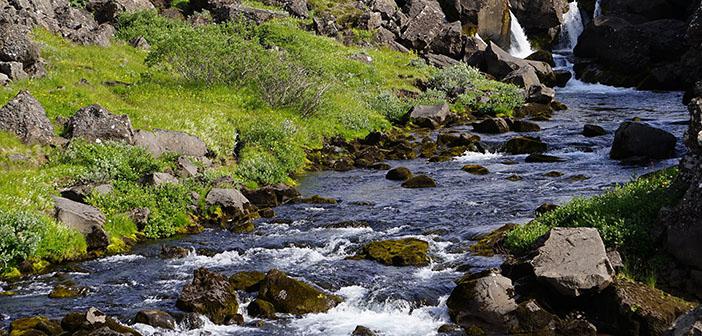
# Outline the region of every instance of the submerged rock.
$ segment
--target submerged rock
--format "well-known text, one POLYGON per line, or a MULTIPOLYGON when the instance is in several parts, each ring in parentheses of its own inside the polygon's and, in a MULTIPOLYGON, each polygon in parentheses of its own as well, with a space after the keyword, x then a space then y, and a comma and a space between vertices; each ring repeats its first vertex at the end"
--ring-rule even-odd
POLYGON ((377 336, 377 333, 376 333, 372 330, 364 326, 358 325, 351 334, 351 336, 377 336))
POLYGON ((436 182, 430 177, 426 175, 415 175, 400 185, 405 188, 431 188, 436 187, 436 182))
POLYGON ((597 125, 591 124, 587 124, 585 125, 584 125, 582 134, 586 137, 595 137, 605 135, 607 134, 606 130, 602 127, 597 125))
POLYGON ((478 165, 466 165, 461 169, 464 171, 474 175, 485 175, 489 174, 489 170, 486 168, 482 166, 478 165))
POLYGON ((77 297, 82 296, 88 293, 88 289, 84 287, 73 286, 66 284, 57 284, 54 288, 49 294, 49 298, 56 299, 73 298, 77 297))
POLYGON ((537 253, 532 262, 534 273, 539 279, 563 295, 576 297, 588 292, 598 292, 609 286, 613 280, 614 270, 609 260, 603 243, 597 230, 593 228, 554 228, 546 236, 542 246, 537 249, 537 253))
POLYGON ((276 312, 300 315, 310 313, 318 313, 325 312, 342 302, 341 298, 335 295, 328 294, 317 288, 305 282, 291 278, 279 270, 273 269, 267 273, 265 279, 261 282, 261 286, 258 295, 258 299, 264 300, 270 302, 275 308, 276 312))
POLYGON ((502 147, 502 151, 515 155, 524 154, 541 153, 547 151, 548 147, 544 142, 537 138, 524 136, 517 136, 507 141, 502 147))
POLYGON ((429 244, 425 241, 414 238, 405 238, 407 239, 389 240, 372 242, 368 243, 363 247, 362 251, 355 256, 354 259, 364 259, 376 261, 389 266, 424 266, 428 265, 430 261, 428 256, 429 244))
POLYGON ((24 143, 51 144, 54 136, 54 129, 47 117, 44 109, 40 103, 27 91, 20 91, 16 96, 0 109, 0 130, 16 134, 24 143))
POLYGON ((564 159, 556 156, 548 155, 537 153, 531 153, 525 160, 525 162, 530 163, 552 163, 563 162, 566 160, 564 159))
POLYGON ((235 318, 238 313, 238 309, 239 305, 235 291, 225 277, 219 274, 211 272, 204 268, 200 268, 194 271, 194 278, 192 282, 184 287, 176 303, 176 307, 184 311, 197 313, 205 315, 215 324, 225 324, 235 318))
POLYGON ((621 160, 636 157, 642 157, 655 160, 667 159, 675 156, 675 146, 677 141, 675 136, 665 131, 640 122, 625 122, 620 125, 616 132, 610 153, 610 158, 616 160, 621 160))

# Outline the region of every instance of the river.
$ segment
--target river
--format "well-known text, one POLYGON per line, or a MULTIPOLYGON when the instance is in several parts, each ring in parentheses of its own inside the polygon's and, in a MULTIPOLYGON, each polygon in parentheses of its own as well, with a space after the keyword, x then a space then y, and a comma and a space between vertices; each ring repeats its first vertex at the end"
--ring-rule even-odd
MULTIPOLYGON (((383 171, 362 170, 310 173, 301 179, 298 188, 303 194, 339 198, 339 205, 287 205, 277 208, 275 220, 258 220, 255 233, 241 235, 215 229, 176 240, 156 241, 136 247, 131 254, 115 256, 65 266, 67 271, 42 275, 10 285, 0 284, 18 293, 14 297, 0 297, 0 326, 22 316, 43 315, 58 319, 70 311, 96 307, 127 322, 138 310, 152 308, 172 311, 181 288, 191 280, 193 270, 203 266, 228 274, 248 270, 266 271, 276 268, 315 283, 344 297, 345 302, 327 313, 285 318, 267 322, 262 328, 206 325, 204 329, 189 332, 195 336, 207 331, 215 335, 348 335, 358 324, 381 331, 386 335, 434 335, 439 326, 449 322, 444 302, 454 286, 453 282, 465 272, 499 266, 500 257, 485 258, 471 255, 468 248, 476 236, 507 223, 524 223, 532 218, 534 210, 544 202, 563 204, 574 197, 593 195, 643 174, 676 164, 676 158, 645 167, 625 167, 607 158, 614 131, 621 122, 637 118, 671 132, 681 139, 688 116, 679 93, 653 93, 585 84, 574 80, 566 88, 558 89, 558 98, 569 106, 569 110, 557 112, 551 121, 538 122, 543 131, 532 134, 541 137, 549 146, 548 154, 566 158, 562 163, 524 163, 525 156, 468 153, 449 162, 432 163, 422 159, 389 163, 393 166, 406 166, 416 173, 426 173, 437 181, 437 189, 404 189, 396 182, 385 180, 383 171), (398 237, 416 237, 430 242, 431 265, 423 268, 384 266, 374 262, 346 260, 363 242, 398 237), (68 278, 91 289, 89 295, 73 299, 50 300, 47 295, 56 283, 68 278), (213 257, 194 253, 184 259, 164 260, 158 256, 163 244, 214 251, 213 257), (586 138, 580 134, 585 123, 601 124, 610 134, 595 138, 586 138), (491 173, 483 177, 462 172, 461 166, 471 163, 486 166, 491 173), (350 228, 328 228, 324 226, 343 221, 367 221, 370 227, 350 228), (514 173, 524 180, 513 182, 505 179, 514 173), (546 172, 563 172, 562 177, 546 177, 546 172)), ((516 134, 481 136, 486 143, 496 145, 516 134)), ((240 296, 242 314, 251 297, 240 296)), ((152 328, 139 325, 144 334, 155 334, 152 328)), ((678 142, 678 154, 683 155, 683 144, 678 142)), ((462 131, 470 131, 468 127, 458 127, 462 131)))

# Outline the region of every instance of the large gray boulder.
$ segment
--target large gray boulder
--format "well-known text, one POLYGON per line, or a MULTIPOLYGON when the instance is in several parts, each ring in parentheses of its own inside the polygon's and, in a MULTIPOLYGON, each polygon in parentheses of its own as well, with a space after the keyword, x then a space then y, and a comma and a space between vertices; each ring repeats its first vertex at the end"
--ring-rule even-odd
POLYGON ((181 132, 165 130, 157 130, 151 131, 137 130, 134 135, 134 145, 144 148, 155 156, 159 156, 167 152, 175 153, 187 156, 198 157, 204 157, 207 153, 207 147, 205 143, 197 137, 181 132))
POLYGON ((463 327, 468 328, 485 324, 489 325, 498 330, 506 328, 507 316, 518 308, 514 298, 514 288, 511 280, 493 271, 488 271, 475 275, 469 275, 457 281, 457 285, 452 292, 446 303, 452 320, 463 327))
POLYGON ((656 160, 667 159, 673 157, 675 153, 676 140, 675 136, 668 132, 651 126, 647 124, 638 122, 623 122, 616 131, 610 154, 610 159, 619 160, 628 159, 634 157, 641 157, 656 160))
POLYGON ((435 129, 444 123, 450 114, 450 110, 448 104, 444 103, 443 105, 419 105, 414 107, 409 114, 410 121, 417 125, 417 126, 435 129))
POLYGON ((409 2, 409 7, 407 14, 409 18, 402 28, 402 39, 405 45, 416 50, 422 50, 428 47, 442 31, 447 22, 441 7, 437 1, 427 0, 413 0, 409 2))
POLYGON ((45 111, 39 102, 27 91, 20 91, 16 96, 0 109, 0 130, 16 134, 23 142, 28 143, 50 144, 54 136, 54 129, 47 117, 45 111))
POLYGON ((99 105, 90 105, 79 110, 68 120, 66 132, 69 138, 80 138, 90 142, 119 141, 125 142, 129 144, 133 143, 133 131, 129 117, 126 115, 115 115, 99 105))
MULTIPOLYGON (((38 47, 28 36, 29 29, 20 25, 0 21, 0 61, 5 62, 18 62, 22 64, 22 71, 33 75, 36 67, 41 61, 38 47)), ((0 71, 12 79, 13 79, 7 71, 0 71)))
POLYGON ((530 67, 536 74, 541 83, 552 87, 556 83, 556 78, 553 69, 549 64, 544 62, 520 59, 511 55, 493 42, 490 42, 486 50, 482 53, 483 57, 483 71, 495 77, 500 80, 504 79, 516 70, 521 68, 530 67))
POLYGON ((702 335, 702 306, 700 306, 695 309, 681 316, 676 320, 671 328, 664 336, 698 336, 702 335))
POLYGON ((602 240, 597 230, 593 228, 554 228, 546 236, 542 246, 538 248, 536 257, 532 261, 535 275, 541 280, 563 295, 575 297, 591 291, 601 291, 612 283, 614 270, 609 260, 602 240))
POLYGON ((106 231, 104 230, 105 216, 96 208, 86 204, 80 203, 61 197, 54 197, 55 207, 55 217, 69 228, 76 230, 85 236, 88 251, 101 251, 106 249, 109 244, 109 240, 106 231))

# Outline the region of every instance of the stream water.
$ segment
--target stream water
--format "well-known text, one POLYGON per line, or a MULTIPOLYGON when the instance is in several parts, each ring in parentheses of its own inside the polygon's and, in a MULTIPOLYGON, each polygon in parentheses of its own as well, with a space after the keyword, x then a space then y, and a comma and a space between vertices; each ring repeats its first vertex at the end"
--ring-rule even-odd
MULTIPOLYGON (((676 158, 644 167, 625 167, 607 158, 614 131, 622 121, 637 118, 671 132, 681 139, 689 117, 678 93, 654 93, 587 84, 573 79, 566 87, 557 90, 557 98, 570 108, 556 113, 552 120, 539 123, 543 131, 530 135, 541 137, 549 146, 548 154, 560 156, 567 161, 558 163, 524 163, 525 156, 468 153, 449 162, 431 163, 425 160, 390 162, 392 166, 406 166, 416 173, 426 173, 435 179, 438 187, 430 189, 404 189, 396 182, 385 180, 383 171, 362 170, 310 173, 300 180, 299 189, 305 196, 317 194, 340 199, 339 205, 287 205, 277 208, 275 220, 258 220, 255 233, 241 235, 219 230, 211 230, 177 240, 157 241, 136 247, 132 253, 68 265, 65 272, 52 273, 10 284, 0 283, 0 287, 17 292, 16 296, 0 297, 0 329, 18 317, 38 315, 59 318, 71 311, 84 310, 93 306, 128 323, 137 311, 144 309, 176 310, 174 305, 182 287, 192 279, 193 270, 202 267, 229 274, 241 271, 280 269, 293 276, 303 278, 344 297, 345 302, 326 313, 284 318, 267 322, 263 327, 219 326, 208 323, 201 329, 187 332, 158 330, 142 325, 135 326, 146 335, 349 335, 357 325, 363 325, 387 335, 435 335, 439 326, 449 322, 445 301, 454 286, 453 282, 465 272, 499 266, 500 257, 487 258, 471 255, 468 248, 478 236, 507 223, 523 223, 533 218, 534 209, 544 202, 562 204, 575 197, 593 195, 643 174, 676 164, 676 158), (370 241, 401 237, 416 237, 430 242, 431 265, 423 268, 384 266, 374 262, 346 260, 361 245, 370 241), (47 297, 54 285, 67 278, 91 289, 89 295, 79 298, 54 300, 47 297), (194 250, 187 258, 166 260, 159 258, 161 245, 177 245, 194 250), (586 138, 580 134, 585 123, 601 124, 610 134, 595 138, 586 138), (474 176, 460 170, 464 164, 481 164, 492 172, 484 176, 474 176), (326 226, 343 221, 366 221, 369 227, 351 228, 330 228, 326 226), (524 178, 513 183, 505 178, 514 174, 524 178), (207 249, 215 254, 199 255, 196 249, 207 249), (559 177, 544 176, 553 171, 564 173, 559 177)), ((481 136, 485 142, 496 146, 516 134, 481 136)), ((241 313, 250 321, 245 308, 252 297, 241 295, 241 313)), ((560 67, 569 68, 568 52, 556 57, 560 67)), ((683 144, 678 143, 678 154, 683 155, 683 144)), ((470 132, 469 127, 457 127, 459 131, 470 132)))

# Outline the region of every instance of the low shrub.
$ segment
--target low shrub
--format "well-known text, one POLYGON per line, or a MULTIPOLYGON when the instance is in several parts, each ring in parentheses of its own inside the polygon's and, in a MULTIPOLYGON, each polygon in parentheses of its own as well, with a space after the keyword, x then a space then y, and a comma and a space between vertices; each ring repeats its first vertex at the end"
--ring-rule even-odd
POLYGON ((12 212, 0 209, 0 271, 3 271, 16 262, 22 260, 35 253, 42 236, 42 222, 36 215, 24 212, 12 212))
POLYGON ((135 181, 150 173, 165 169, 168 165, 167 156, 163 159, 157 159, 144 149, 115 142, 107 142, 103 144, 94 144, 81 141, 73 141, 66 150, 57 154, 59 163, 84 167, 83 172, 77 178, 84 180, 98 182, 106 182, 112 180, 118 180, 135 181))
POLYGON ((389 120, 394 123, 398 123, 402 121, 404 117, 413 106, 409 103, 401 99, 391 92, 385 91, 370 99, 369 104, 371 108, 381 113, 389 120))

